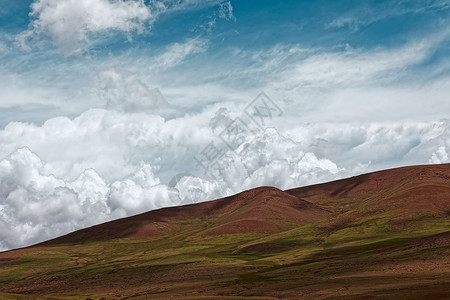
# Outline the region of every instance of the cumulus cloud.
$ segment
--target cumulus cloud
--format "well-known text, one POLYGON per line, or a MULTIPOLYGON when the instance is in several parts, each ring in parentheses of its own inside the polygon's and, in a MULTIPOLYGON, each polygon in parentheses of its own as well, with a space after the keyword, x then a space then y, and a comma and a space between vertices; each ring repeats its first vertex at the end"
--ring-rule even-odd
MULTIPOLYGON (((231 3, 225 3, 221 1, 175 0, 151 1, 147 3, 143 0, 35 0, 31 5, 30 15, 32 19, 28 30, 24 31, 16 36, 16 44, 24 50, 31 50, 31 42, 41 35, 49 36, 56 45, 73 54, 82 50, 91 37, 94 38, 101 34, 108 34, 114 31, 120 32, 131 36, 132 32, 141 33, 150 29, 152 25, 160 15, 181 10, 188 10, 216 5, 220 5, 220 17, 229 20, 234 18, 231 3)), ((189 51, 189 49, 176 48, 177 43, 172 51, 189 51)), ((174 55, 183 55, 181 52, 174 55)), ((170 56, 165 58, 170 60, 170 56)))
POLYGON ((343 172, 346 170, 338 168, 336 164, 329 160, 324 158, 317 158, 315 154, 307 151, 304 146, 300 143, 284 136, 278 132, 275 128, 268 128, 248 143, 244 151, 238 153, 232 152, 228 152, 224 162, 220 170, 221 174, 220 178, 224 181, 224 185, 231 188, 234 191, 251 188, 264 185, 270 185, 285 189, 319 182, 339 177, 339 172, 343 172))
POLYGON ((39 157, 27 148, 21 148, 0 162, 0 180, 1 194, 0 209, 2 228, 0 235, 0 248, 7 249, 27 245, 71 231, 75 229, 107 220, 111 212, 106 204, 104 184, 98 176, 90 171, 80 176, 80 180, 68 183, 47 172, 45 164, 39 157), (83 183, 87 183, 89 188, 85 189, 83 183))
POLYGON ((161 207, 179 204, 168 201, 167 186, 159 184, 159 179, 154 177, 151 166, 145 164, 129 178, 108 184, 92 169, 84 171, 76 180, 71 181, 58 178, 48 172, 48 166, 35 154, 27 148, 20 148, 0 162, 0 212, 2 227, 0 234, 0 249, 9 249, 23 246, 49 239, 69 232, 78 229, 116 218, 123 217, 161 207))
POLYGON ((115 182, 111 186, 108 202, 109 207, 114 210, 119 210, 123 216, 127 216, 139 213, 157 208, 170 206, 180 204, 177 202, 171 202, 168 195, 169 190, 167 186, 160 183, 159 178, 156 178, 152 171, 152 167, 147 164, 135 173, 124 180, 115 182))
POLYGON ((445 146, 441 146, 435 151, 437 152, 432 153, 432 155, 429 161, 432 164, 438 164, 445 163, 449 162, 449 157, 445 146))
POLYGON ((116 30, 124 32, 129 32, 137 30, 142 30, 145 22, 154 20, 152 13, 143 0, 133 1, 114 0, 116 1, 104 0, 36 0, 31 6, 31 11, 30 15, 35 18, 33 22, 31 31, 38 34, 43 33, 49 34, 54 40, 56 44, 70 51, 74 51, 78 47, 80 42, 86 40, 89 34, 94 34, 104 32, 110 30, 116 30))

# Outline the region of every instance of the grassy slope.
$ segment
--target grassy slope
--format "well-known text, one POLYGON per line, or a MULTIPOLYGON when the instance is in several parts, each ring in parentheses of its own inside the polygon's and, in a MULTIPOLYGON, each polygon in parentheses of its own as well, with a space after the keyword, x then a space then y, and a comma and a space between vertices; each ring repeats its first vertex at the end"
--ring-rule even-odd
MULTIPOLYGON (((169 219, 157 219, 161 234, 146 236, 133 234, 112 239, 82 235, 86 240, 80 243, 80 236, 72 235, 67 238, 25 249, 0 253, 0 299, 40 299, 120 298, 134 296, 134 299, 145 299, 145 293, 151 299, 168 299, 171 295, 176 299, 212 299, 213 295, 221 299, 260 299, 281 298, 292 299, 347 298, 351 296, 361 299, 375 296, 400 299, 450 297, 450 217, 450 168, 449 164, 432 167, 417 167, 377 173, 344 181, 292 190, 287 193, 325 207, 330 213, 320 214, 319 210, 311 210, 312 220, 306 222, 293 218, 268 218, 268 221, 291 228, 281 232, 267 232, 250 229, 241 233, 210 235, 211 229, 235 220, 236 211, 246 210, 246 215, 261 220, 257 212, 269 214, 274 208, 254 198, 281 200, 290 196, 270 189, 262 194, 255 193, 229 199, 219 205, 208 204, 202 208, 176 210, 177 215, 183 210, 184 218, 170 218, 171 211, 162 211, 169 219), (242 199, 255 205, 248 207, 239 203, 242 199), (210 217, 202 218, 205 213, 210 217)), ((299 205, 293 199, 282 204, 299 205)), ((144 214, 139 220, 150 217, 144 214)))

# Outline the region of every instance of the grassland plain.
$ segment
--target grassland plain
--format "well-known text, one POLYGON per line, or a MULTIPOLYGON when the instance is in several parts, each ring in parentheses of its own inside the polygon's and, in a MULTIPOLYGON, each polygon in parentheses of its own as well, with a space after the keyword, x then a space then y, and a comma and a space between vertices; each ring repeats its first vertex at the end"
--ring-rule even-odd
POLYGON ((378 172, 333 182, 285 191, 270 187, 262 187, 219 200, 186 206, 162 209, 84 229, 32 247, 0 253, 0 299, 221 299, 391 299, 450 299, 450 164, 400 168, 378 172))

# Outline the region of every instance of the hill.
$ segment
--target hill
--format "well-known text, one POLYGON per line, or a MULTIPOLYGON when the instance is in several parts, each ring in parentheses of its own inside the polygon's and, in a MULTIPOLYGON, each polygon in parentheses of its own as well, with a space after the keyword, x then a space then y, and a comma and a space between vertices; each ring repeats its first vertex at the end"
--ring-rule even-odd
POLYGON ((69 243, 84 243, 92 241, 107 240, 122 238, 134 238, 153 239, 162 237, 168 229, 175 231, 180 227, 176 224, 193 220, 201 222, 207 222, 211 229, 204 233, 208 235, 254 232, 271 232, 284 231, 300 224, 305 224, 318 221, 330 212, 315 205, 281 190, 271 187, 261 187, 252 190, 243 192, 230 197, 202 203, 160 209, 134 216, 109 222, 81 230, 56 239, 45 242, 40 245, 51 245, 69 243))
POLYGON ((229 197, 209 202, 161 209, 87 228, 31 247, 0 253, 0 299, 71 299, 75 298, 138 299, 266 299, 360 299, 376 297, 398 299, 449 298, 450 267, 450 164, 400 168, 372 173, 332 182, 284 191, 271 187, 261 187, 229 197))

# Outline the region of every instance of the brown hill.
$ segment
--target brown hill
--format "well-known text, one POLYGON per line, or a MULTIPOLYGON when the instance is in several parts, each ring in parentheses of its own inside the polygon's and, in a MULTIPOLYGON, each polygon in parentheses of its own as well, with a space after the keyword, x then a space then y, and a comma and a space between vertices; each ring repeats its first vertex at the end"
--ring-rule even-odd
POLYGON ((327 210, 273 187, 260 187, 228 197, 212 201, 175 207, 163 208, 138 215, 105 223, 77 231, 61 237, 40 244, 47 245, 65 243, 76 243, 118 238, 159 238, 169 231, 176 231, 179 227, 179 223, 184 221, 195 220, 208 222, 211 229, 204 233, 208 235, 225 234, 229 233, 278 232, 292 228, 292 224, 301 224, 317 221, 329 214, 327 210))
MULTIPOLYGON (((371 173, 331 182, 283 191, 273 187, 260 187, 228 197, 212 201, 175 207, 164 208, 134 216, 109 222, 77 231, 56 239, 44 242, 43 245, 86 242, 93 240, 103 240, 119 238, 145 238, 149 239, 160 238, 169 232, 179 230, 180 222, 194 220, 208 222, 209 230, 205 231, 206 235, 234 233, 273 233, 283 231, 305 223, 314 223, 325 219, 331 212, 353 211, 353 213, 334 219, 331 224, 354 221, 356 211, 363 211, 367 214, 371 213, 394 212, 427 212, 443 214, 450 214, 450 164, 442 164, 399 168, 371 173)), ((402 222, 402 217, 398 216, 392 222, 402 222)), ((326 223, 325 227, 331 225, 326 223)))
MULTIPOLYGON (((409 212, 428 212, 444 214, 450 214, 450 163, 441 165, 412 166, 370 173, 341 180, 283 191, 273 187, 260 187, 228 197, 212 201, 175 207, 164 208, 90 227, 44 243, 44 245, 59 243, 74 243, 117 238, 144 238, 151 239, 161 237, 169 231, 178 230, 180 221, 197 220, 208 221, 209 230, 205 234, 210 235, 243 232, 279 232, 292 228, 293 224, 313 223, 322 220, 332 212, 354 210, 379 213, 388 211, 409 212)), ((349 221, 355 217, 345 216, 349 221)), ((338 218, 335 222, 343 221, 338 218)))
POLYGON ((446 214, 450 212, 450 164, 414 166, 381 171, 332 182, 288 190, 288 194, 305 199, 313 203, 327 207, 332 210, 337 208, 350 209, 362 209, 372 211, 393 211, 408 212, 419 211, 446 214))

